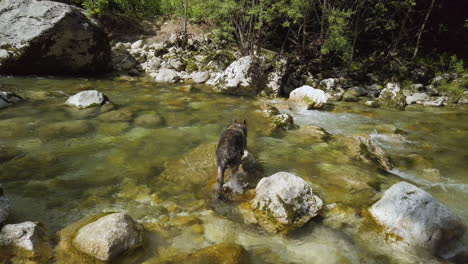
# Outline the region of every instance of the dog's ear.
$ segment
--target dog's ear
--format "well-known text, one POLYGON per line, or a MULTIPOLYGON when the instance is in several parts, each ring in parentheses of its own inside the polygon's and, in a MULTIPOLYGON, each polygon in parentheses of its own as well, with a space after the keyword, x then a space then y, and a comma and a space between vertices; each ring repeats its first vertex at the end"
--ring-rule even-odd
POLYGON ((245 127, 247 124, 247 122, 244 118, 243 123, 245 127))
POLYGON ((232 122, 232 124, 237 123, 237 120, 235 118, 232 122))

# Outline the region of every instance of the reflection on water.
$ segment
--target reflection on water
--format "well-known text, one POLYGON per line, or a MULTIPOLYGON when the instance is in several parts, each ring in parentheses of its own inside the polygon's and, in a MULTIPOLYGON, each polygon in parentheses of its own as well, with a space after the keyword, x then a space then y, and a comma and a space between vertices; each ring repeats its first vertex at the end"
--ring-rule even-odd
MULTIPOLYGON (((189 252, 202 247, 230 240, 243 245, 257 263, 381 263, 381 256, 372 245, 341 228, 334 229, 317 221, 309 224, 297 234, 287 238, 266 235, 244 224, 229 213, 223 216, 212 211, 213 205, 204 188, 188 180, 190 176, 167 178, 161 176, 171 164, 202 144, 215 143, 224 127, 233 119, 247 119, 249 130, 248 148, 262 164, 269 175, 279 171, 291 171, 309 181, 326 203, 334 203, 359 210, 372 204, 377 193, 400 180, 410 181, 425 189, 453 209, 468 223, 468 207, 459 201, 468 201, 468 163, 466 133, 468 126, 468 108, 460 106, 453 108, 423 108, 413 107, 403 112, 381 109, 370 109, 355 103, 339 103, 332 112, 310 111, 290 112, 300 126, 317 125, 336 135, 368 134, 390 154, 397 167, 389 174, 384 174, 373 167, 364 165, 349 157, 339 140, 312 141, 297 134, 271 134, 267 128, 268 122, 258 112, 260 106, 254 99, 214 94, 202 87, 194 92, 184 92, 177 86, 160 85, 143 81, 128 81, 32 78, 1 78, 0 89, 15 92, 29 100, 14 107, 0 110, 0 144, 16 153, 15 158, 0 165, 0 180, 12 202, 11 223, 30 220, 43 222, 52 234, 82 217, 102 212, 124 211, 155 230, 149 248, 136 262, 166 254, 164 250, 175 249, 179 252, 189 252), (118 107, 122 114, 104 118, 95 111, 73 109, 62 105, 68 96, 85 89, 96 89, 107 95, 118 107), (140 115, 157 112, 165 121, 155 127, 141 126, 135 121, 140 115), (188 226, 171 225, 171 220, 178 216, 190 216, 199 219, 188 226), (165 225, 175 227, 164 230, 165 225)), ((235 205, 226 205, 221 211, 235 211, 235 205)), ((389 256, 388 263, 397 261, 389 256)))

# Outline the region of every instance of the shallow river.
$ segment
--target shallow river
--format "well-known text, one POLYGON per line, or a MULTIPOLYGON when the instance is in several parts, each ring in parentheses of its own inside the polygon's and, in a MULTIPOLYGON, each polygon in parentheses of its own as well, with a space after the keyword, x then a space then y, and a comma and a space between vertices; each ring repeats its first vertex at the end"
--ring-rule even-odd
POLYGON ((468 108, 464 106, 438 108, 410 106, 403 112, 384 109, 372 109, 356 103, 338 103, 331 111, 314 111, 290 112, 299 126, 314 125, 322 127, 334 136, 364 134, 373 138, 388 152, 397 167, 388 173, 348 158, 339 141, 313 142, 294 132, 272 133, 267 129, 268 123, 258 112, 261 104, 255 99, 214 94, 202 88, 191 92, 183 91, 179 86, 165 86, 143 81, 36 78, 0 78, 0 90, 14 92, 29 100, 12 107, 0 110, 0 144, 19 153, 14 159, 0 164, 0 181, 12 203, 12 210, 9 222, 14 223, 31 220, 43 223, 56 244, 56 232, 83 217, 102 212, 120 211, 128 213, 141 223, 150 223, 165 227, 147 233, 145 250, 122 259, 123 263, 157 263, 159 257, 165 254, 190 252, 222 241, 232 241, 242 245, 249 253, 252 263, 386 263, 439 262, 426 254, 398 253, 398 257, 389 252, 384 242, 343 225, 333 225, 322 219, 313 220, 296 233, 286 237, 269 235, 245 224, 233 213, 236 205, 213 202, 207 189, 199 185, 161 177, 169 164, 180 159, 202 144, 215 143, 223 129, 232 119, 247 119, 249 131, 248 149, 260 161, 268 175, 281 171, 293 172, 311 183, 326 204, 333 204, 355 210, 358 214, 373 203, 378 192, 401 180, 412 182, 430 193, 456 212, 468 223, 468 108), (122 111, 120 115, 109 119, 102 119, 92 111, 72 109, 63 105, 68 96, 87 89, 95 89, 104 93, 122 111), (138 115, 155 111, 165 120, 161 125, 151 128, 138 126, 135 121, 138 115), (176 216, 194 216, 197 220, 182 226, 170 223, 176 216))

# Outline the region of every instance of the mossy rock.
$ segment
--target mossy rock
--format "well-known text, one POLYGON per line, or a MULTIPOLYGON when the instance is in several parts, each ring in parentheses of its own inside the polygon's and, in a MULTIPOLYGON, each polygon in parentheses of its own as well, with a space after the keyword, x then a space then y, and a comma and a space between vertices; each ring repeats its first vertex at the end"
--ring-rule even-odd
POLYGON ((135 120, 135 124, 142 127, 149 128, 154 128, 163 125, 165 122, 164 118, 160 115, 154 111, 149 111, 151 112, 146 112, 138 116, 135 120))
POLYGON ((98 116, 99 120, 107 122, 113 122, 132 121, 134 116, 134 112, 133 109, 127 108, 122 108, 124 109, 120 109, 107 112, 100 115, 98 116))
POLYGON ((40 137, 45 138, 50 138, 79 136, 87 133, 92 131, 94 128, 91 122, 86 120, 74 120, 70 121, 67 121, 52 123, 40 128, 38 132, 40 137))
POLYGON ((148 261, 144 264, 177 264, 181 263, 192 264, 246 264, 250 263, 248 255, 246 250, 241 246, 237 244, 229 242, 223 242, 225 243, 218 244, 205 248, 193 253, 176 256, 168 259, 163 259, 152 261, 148 261))
POLYGON ((108 136, 115 136, 123 134, 125 132, 130 129, 130 124, 127 122, 115 122, 111 123, 101 123, 96 131, 100 134, 108 136))

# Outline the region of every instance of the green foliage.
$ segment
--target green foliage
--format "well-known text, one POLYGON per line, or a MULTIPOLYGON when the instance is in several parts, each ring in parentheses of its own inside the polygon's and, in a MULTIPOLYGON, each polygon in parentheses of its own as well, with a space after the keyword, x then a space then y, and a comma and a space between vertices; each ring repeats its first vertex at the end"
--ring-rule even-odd
POLYGON ((461 81, 459 80, 458 80, 450 82, 444 81, 440 82, 442 83, 438 86, 438 90, 451 96, 457 96, 461 95, 464 91, 463 85, 461 81))
POLYGON ((342 60, 346 61, 350 61, 351 57, 351 45, 350 40, 347 34, 349 27, 349 20, 352 14, 351 10, 331 10, 328 16, 328 34, 326 38, 324 43, 321 48, 321 53, 325 55, 332 53, 339 55, 342 60))
POLYGON ((457 56, 454 55, 450 57, 449 66, 448 65, 449 71, 450 71, 461 74, 465 72, 464 65, 464 64, 463 60, 459 60, 458 61, 457 56))
POLYGON ((99 15, 107 10, 109 5, 108 0, 84 0, 82 4, 84 8, 88 11, 91 16, 95 16, 99 15))

